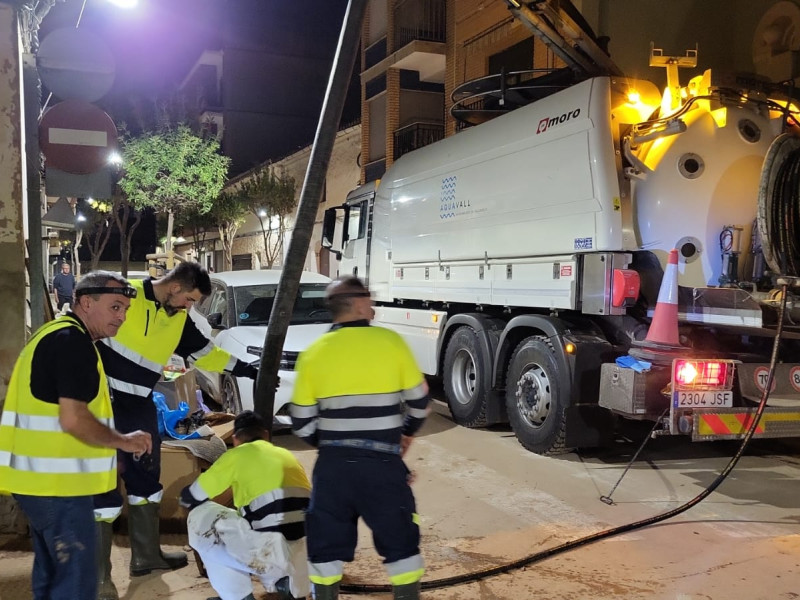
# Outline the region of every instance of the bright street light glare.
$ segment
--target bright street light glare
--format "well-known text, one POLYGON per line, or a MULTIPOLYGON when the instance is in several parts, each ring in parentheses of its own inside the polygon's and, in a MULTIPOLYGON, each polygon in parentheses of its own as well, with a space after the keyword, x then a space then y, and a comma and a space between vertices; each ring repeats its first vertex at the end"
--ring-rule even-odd
POLYGON ((108 2, 122 8, 128 9, 135 8, 138 4, 138 0, 108 0, 108 2))
POLYGON ((118 152, 111 152, 108 158, 108 162, 111 164, 116 165, 121 165, 123 161, 121 154, 118 152))

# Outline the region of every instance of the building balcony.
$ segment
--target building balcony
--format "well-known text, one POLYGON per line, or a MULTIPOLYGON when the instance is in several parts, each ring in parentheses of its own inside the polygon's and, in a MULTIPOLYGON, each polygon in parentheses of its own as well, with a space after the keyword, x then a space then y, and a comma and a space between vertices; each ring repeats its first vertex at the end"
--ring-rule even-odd
POLYGON ((394 15, 394 50, 396 51, 415 41, 423 41, 444 43, 446 39, 445 0, 402 0, 396 3, 394 15))
POLYGON ((362 81, 369 81, 381 75, 391 68, 418 72, 420 81, 440 84, 444 82, 445 64, 445 0, 406 0, 397 3, 394 15, 394 43, 387 56, 387 46, 385 40, 379 40, 366 49, 366 69, 362 74, 362 81))
POLYGON ((394 132, 394 148, 393 157, 395 161, 404 154, 433 143, 444 138, 444 126, 440 123, 414 123, 399 129, 394 132))

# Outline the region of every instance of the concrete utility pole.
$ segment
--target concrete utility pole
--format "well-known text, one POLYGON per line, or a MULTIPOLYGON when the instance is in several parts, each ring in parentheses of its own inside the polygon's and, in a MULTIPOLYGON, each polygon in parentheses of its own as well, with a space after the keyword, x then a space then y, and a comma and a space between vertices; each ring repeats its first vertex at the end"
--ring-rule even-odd
POLYGON ((255 390, 254 407, 256 412, 266 418, 271 431, 279 364, 286 333, 297 295, 301 275, 306 258, 331 155, 359 46, 362 22, 368 0, 350 0, 347 8, 321 115, 312 149, 299 203, 293 232, 269 321, 255 390))

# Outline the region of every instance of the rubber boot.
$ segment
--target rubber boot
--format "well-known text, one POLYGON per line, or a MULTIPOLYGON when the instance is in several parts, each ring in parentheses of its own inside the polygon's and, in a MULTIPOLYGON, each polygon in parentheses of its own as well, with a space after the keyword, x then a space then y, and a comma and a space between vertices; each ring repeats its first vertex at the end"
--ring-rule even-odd
POLYGON ((128 523, 131 551, 131 557, 130 572, 131 576, 139 576, 148 574, 155 570, 173 570, 188 565, 188 559, 185 552, 163 552, 160 547, 159 536, 159 521, 158 512, 160 507, 159 503, 148 502, 143 504, 135 505, 129 505, 128 516, 128 523))
POLYGON ((111 562, 110 557, 113 535, 112 522, 97 521, 95 525, 96 531, 96 556, 97 578, 97 600, 119 600, 119 596, 111 577, 111 562))
POLYGON ((297 598, 292 594, 290 584, 290 580, 288 576, 285 576, 275 582, 276 593, 277 593, 279 600, 305 600, 300 598, 297 598))
POLYGON ((314 583, 312 585, 312 596, 314 600, 338 600, 339 592, 339 581, 331 585, 325 585, 314 583))
POLYGON ((421 583, 418 580, 417 582, 393 587, 393 594, 394 600, 419 600, 420 598, 421 583))

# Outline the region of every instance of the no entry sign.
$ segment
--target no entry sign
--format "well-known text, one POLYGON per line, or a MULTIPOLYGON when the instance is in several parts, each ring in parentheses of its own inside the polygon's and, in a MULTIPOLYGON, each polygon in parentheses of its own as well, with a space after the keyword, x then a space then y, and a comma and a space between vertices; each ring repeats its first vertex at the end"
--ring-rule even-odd
POLYGON ((45 113, 40 122, 39 131, 40 146, 46 160, 46 166, 55 168, 71 174, 87 174, 96 172, 108 163, 110 155, 117 147, 117 134, 114 122, 104 111, 88 102, 81 100, 67 100, 53 106, 45 113))

